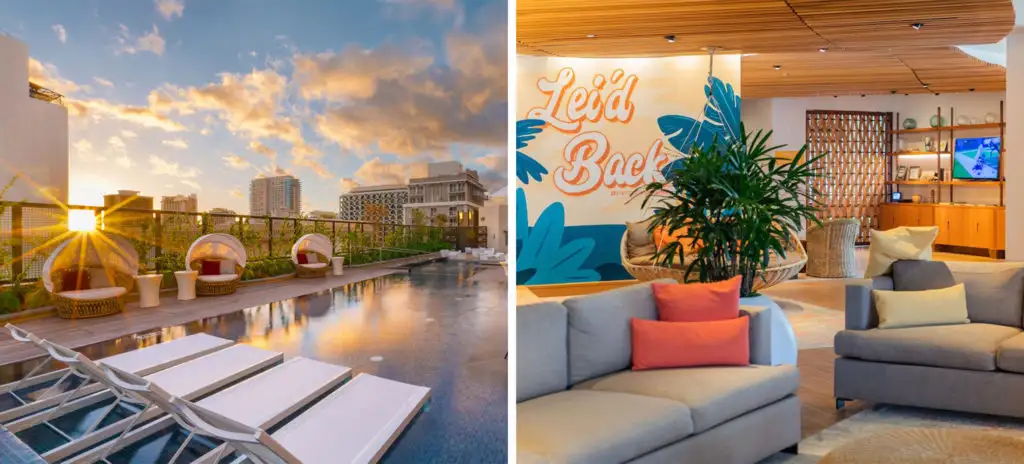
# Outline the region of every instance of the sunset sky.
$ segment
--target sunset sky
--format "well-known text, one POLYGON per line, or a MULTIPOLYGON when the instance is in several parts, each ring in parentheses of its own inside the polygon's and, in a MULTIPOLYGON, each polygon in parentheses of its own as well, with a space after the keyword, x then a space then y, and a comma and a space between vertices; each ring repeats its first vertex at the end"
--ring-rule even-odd
POLYGON ((6 0, 0 3, 0 31, 29 44, 31 80, 69 97, 70 202, 76 204, 102 205, 102 194, 128 188, 158 198, 163 195, 198 193, 201 211, 219 206, 248 213, 248 181, 255 176, 291 173, 303 181, 303 210, 337 210, 339 193, 354 186, 401 182, 424 171, 425 161, 454 159, 480 172, 492 192, 505 184, 507 88, 506 57, 507 2, 484 0, 349 0, 345 1, 161 0, 68 0, 60 1, 6 0))

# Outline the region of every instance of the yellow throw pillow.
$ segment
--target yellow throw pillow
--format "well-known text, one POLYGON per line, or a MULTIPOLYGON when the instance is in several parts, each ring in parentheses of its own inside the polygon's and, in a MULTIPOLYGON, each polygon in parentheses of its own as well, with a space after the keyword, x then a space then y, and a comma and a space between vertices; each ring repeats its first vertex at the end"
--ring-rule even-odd
POLYGON ((961 324, 969 323, 966 296, 964 284, 942 289, 921 291, 884 291, 876 290, 872 291, 879 318, 878 329, 887 329, 934 325, 961 324))
POLYGON ((864 277, 869 278, 890 273, 893 262, 900 260, 930 260, 932 255, 932 246, 939 232, 938 227, 900 227, 886 231, 870 230, 869 256, 867 268, 864 277))

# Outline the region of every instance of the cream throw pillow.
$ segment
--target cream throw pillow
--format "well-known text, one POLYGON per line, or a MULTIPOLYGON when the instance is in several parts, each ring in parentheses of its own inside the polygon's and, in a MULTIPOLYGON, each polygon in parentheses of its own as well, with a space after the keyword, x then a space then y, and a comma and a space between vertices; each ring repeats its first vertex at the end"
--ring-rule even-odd
POLYGON ((873 296, 879 317, 878 329, 888 329, 931 325, 962 324, 969 323, 965 287, 963 283, 955 286, 942 289, 921 291, 888 291, 872 290, 873 296))
POLYGON ((890 273, 892 264, 898 260, 930 260, 932 255, 932 246, 939 232, 938 227, 933 226, 929 227, 900 227, 887 231, 870 230, 869 256, 867 268, 864 277, 869 278, 890 273))

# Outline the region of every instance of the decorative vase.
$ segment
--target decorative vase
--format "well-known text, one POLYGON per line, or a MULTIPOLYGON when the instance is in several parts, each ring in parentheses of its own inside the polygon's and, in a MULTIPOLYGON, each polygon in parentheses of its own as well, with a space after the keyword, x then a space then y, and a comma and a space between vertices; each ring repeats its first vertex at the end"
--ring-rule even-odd
POLYGON ((990 124, 993 123, 997 122, 998 118, 997 117, 994 113, 987 113, 985 116, 985 122, 990 124))
POLYGON ((908 119, 905 119, 903 124, 903 128, 908 130, 917 128, 917 124, 915 120, 911 118, 906 118, 908 119))
POLYGON ((966 125, 970 124, 970 118, 966 116, 962 115, 957 118, 957 124, 960 125, 966 125))
POLYGON ((940 118, 938 115, 933 115, 930 119, 930 123, 931 127, 939 127, 946 126, 946 121, 945 117, 940 118))

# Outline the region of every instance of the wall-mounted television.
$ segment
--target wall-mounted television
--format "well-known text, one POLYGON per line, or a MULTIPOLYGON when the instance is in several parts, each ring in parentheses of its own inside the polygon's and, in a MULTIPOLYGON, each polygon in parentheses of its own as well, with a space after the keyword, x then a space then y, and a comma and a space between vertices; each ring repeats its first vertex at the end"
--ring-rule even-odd
POLYGON ((979 138, 958 138, 955 142, 955 149, 953 155, 953 167, 952 178, 962 180, 998 180, 1001 145, 1000 137, 981 137, 979 138))

